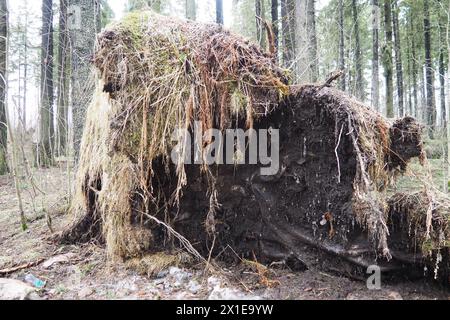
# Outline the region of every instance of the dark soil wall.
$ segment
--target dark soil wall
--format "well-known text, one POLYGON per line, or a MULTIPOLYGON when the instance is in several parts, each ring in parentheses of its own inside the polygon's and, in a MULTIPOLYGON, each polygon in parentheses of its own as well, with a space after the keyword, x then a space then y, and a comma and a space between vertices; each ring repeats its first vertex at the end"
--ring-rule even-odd
MULTIPOLYGON (((279 260, 293 254, 299 258, 303 254, 298 250, 305 241, 315 245, 325 242, 331 252, 342 250, 355 233, 360 232, 351 209, 351 204, 356 167, 356 160, 352 144, 348 135, 342 134, 338 149, 341 174, 338 183, 338 168, 335 150, 339 138, 341 126, 321 101, 306 97, 289 101, 275 112, 262 121, 255 123, 255 128, 280 128, 280 156, 281 168, 277 176, 260 176, 258 166, 221 166, 212 170, 217 176, 218 199, 221 206, 215 215, 217 235, 213 253, 227 260, 235 260, 237 253, 240 257, 253 258, 253 253, 261 260, 279 260), (319 222, 329 219, 324 226, 319 222)), ((188 185, 183 192, 180 209, 173 208, 171 214, 176 230, 187 238, 200 252, 207 255, 212 246, 213 236, 206 234, 205 221, 209 206, 209 198, 205 194, 208 185, 206 179, 200 174, 200 166, 186 166, 188 181, 188 185)), ((159 230, 159 238, 163 247, 163 232, 159 230)), ((173 187, 166 187, 168 197, 173 187)))

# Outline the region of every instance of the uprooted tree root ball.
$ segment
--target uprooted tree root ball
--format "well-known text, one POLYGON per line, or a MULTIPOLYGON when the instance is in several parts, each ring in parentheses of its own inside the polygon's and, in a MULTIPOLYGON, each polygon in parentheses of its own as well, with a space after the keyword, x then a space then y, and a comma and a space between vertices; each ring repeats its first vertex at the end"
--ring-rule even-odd
MULTIPOLYGON (((129 15, 100 34, 94 61, 99 73, 97 89, 88 111, 76 181, 76 192, 70 209, 75 220, 62 236, 65 241, 85 241, 95 237, 103 240, 111 258, 138 259, 152 253, 170 252, 181 248, 205 263, 212 258, 235 262, 237 257, 262 261, 295 259, 302 261, 301 243, 338 255, 355 264, 370 265, 377 259, 388 261, 393 257, 390 224, 393 208, 387 197, 387 188, 413 157, 423 158, 421 127, 411 118, 401 119, 392 124, 369 108, 328 86, 309 85, 298 87, 290 86, 288 74, 273 63, 273 58, 254 45, 216 25, 208 25, 166 18, 150 12, 140 12, 129 15), (260 176, 261 165, 182 165, 185 155, 182 151, 176 165, 169 159, 174 146, 173 133, 176 129, 193 130, 196 121, 202 124, 204 130, 217 128, 223 131, 231 128, 280 130, 280 169, 274 176, 260 176)), ((207 136, 201 145, 205 147, 210 141, 207 136)))

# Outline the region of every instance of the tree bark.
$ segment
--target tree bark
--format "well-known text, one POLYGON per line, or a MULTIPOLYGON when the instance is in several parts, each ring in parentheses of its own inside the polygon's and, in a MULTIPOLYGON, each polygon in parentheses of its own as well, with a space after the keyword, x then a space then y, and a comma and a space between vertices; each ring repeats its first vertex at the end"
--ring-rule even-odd
POLYGON ((416 48, 414 40, 414 34, 415 36, 412 20, 412 14, 413 13, 409 12, 409 26, 411 53, 411 68, 412 86, 412 90, 414 110, 412 110, 412 115, 417 118, 418 116, 418 95, 417 88, 418 82, 417 78, 418 70, 417 63, 416 48))
POLYGON ((223 0, 216 0, 216 23, 223 25, 224 24, 223 9, 223 0))
POLYGON ((356 84, 355 88, 356 92, 356 97, 363 102, 365 98, 364 87, 362 69, 361 51, 360 36, 359 28, 358 13, 358 9, 357 5, 356 0, 352 0, 352 11, 355 33, 354 31, 355 43, 355 47, 354 58, 356 77, 356 84))
POLYGON ((57 108, 58 112, 57 123, 58 135, 57 133, 58 141, 58 151, 59 155, 67 155, 68 127, 68 116, 69 94, 69 56, 70 58, 69 49, 67 22, 67 14, 68 0, 60 0, 59 34, 58 47, 58 85, 57 108))
POLYGON ((433 67, 431 53, 431 32, 430 19, 429 4, 429 0, 424 0, 423 4, 424 6, 424 43, 425 57, 426 79, 426 122, 428 126, 430 138, 434 138, 434 133, 436 118, 436 110, 434 94, 434 80, 433 67))
POLYGON ((282 31, 283 53, 283 63, 285 67, 290 69, 293 67, 293 63, 295 59, 295 22, 294 15, 295 9, 295 5, 294 0, 281 0, 282 31))
POLYGON ((298 83, 307 83, 311 81, 309 54, 310 45, 309 40, 307 24, 307 0, 295 0, 295 37, 296 45, 295 49, 296 61, 296 77, 298 83))
POLYGON ((271 3, 271 15, 272 27, 274 36, 275 52, 275 62, 278 63, 278 59, 279 41, 279 11, 278 13, 279 8, 279 4, 278 0, 272 0, 271 3))
MULTIPOLYGON (((449 161, 450 149, 450 131, 449 118, 448 114, 446 120, 445 118, 446 126, 446 135, 447 139, 446 154, 446 164, 447 164, 445 172, 445 177, 446 187, 444 187, 444 193, 448 193, 449 189, 449 185, 448 182, 450 174, 450 165, 449 161)), ((446 31, 446 40, 447 52, 449 59, 450 57, 450 20, 447 20, 446 31)), ((447 85, 449 86, 448 90, 450 90, 450 71, 448 74, 447 85)), ((447 102, 448 106, 450 106, 450 93, 447 97, 448 101, 447 102)), ((449 3, 448 9, 449 11, 447 12, 450 12, 450 1, 449 3)))
POLYGON ((265 27, 263 22, 265 19, 265 11, 264 0, 255 0, 255 12, 257 39, 259 44, 261 48, 266 49, 266 38, 265 27))
POLYGON ((401 50, 401 44, 399 24, 399 20, 398 18, 399 14, 399 10, 397 0, 393 0, 393 24, 394 36, 395 60, 397 80, 398 109, 398 113, 400 117, 404 117, 404 95, 403 70, 401 50))
MULTIPOLYGON (((338 0, 338 8, 339 14, 338 12, 339 30, 339 68, 341 71, 345 71, 345 47, 344 26, 344 0, 338 0)), ((345 75, 340 78, 339 86, 342 91, 346 91, 346 75, 345 75)))
POLYGON ((371 98, 373 107, 376 111, 380 112, 379 99, 379 47, 379 32, 380 20, 379 22, 380 13, 379 0, 372 0, 372 96, 371 98))
MULTIPOLYGON (((129 11, 146 9, 150 8, 154 11, 158 13, 162 12, 161 11, 161 0, 128 0, 128 9, 129 11)), ((97 0, 92 0, 95 1, 97 0)))
POLYGON ((27 132, 27 95, 28 72, 28 66, 29 68, 28 61, 28 19, 29 15, 28 10, 26 10, 25 15, 25 20, 23 37, 24 51, 24 60, 23 64, 24 68, 23 75, 23 92, 22 105, 23 105, 21 117, 21 122, 23 129, 23 133, 27 132))
POLYGON ((307 23, 309 46, 308 45, 309 50, 310 70, 310 81, 317 82, 318 78, 318 66, 319 64, 317 52, 318 51, 317 46, 316 24, 315 7, 315 0, 307 0, 307 23))
POLYGON ((91 62, 93 55, 96 35, 98 26, 97 24, 99 12, 99 2, 90 0, 69 0, 69 10, 68 14, 70 17, 69 30, 72 55, 72 75, 71 79, 72 89, 72 102, 74 141, 74 149, 76 160, 78 157, 86 114, 86 110, 94 90, 94 84, 91 77, 91 62))
POLYGON ((8 129, 7 128, 6 92, 7 86, 6 78, 7 70, 7 55, 8 23, 8 11, 7 0, 0 0, 0 175, 4 175, 8 172, 7 157, 8 129))
POLYGON ((421 121, 426 124, 427 118, 426 112, 427 112, 426 107, 427 103, 426 84, 426 65, 425 67, 424 65, 419 67, 420 72, 419 76, 420 76, 419 82, 420 96, 420 107, 418 111, 418 115, 421 121))
POLYGON ((439 69, 440 91, 440 95, 441 117, 441 126, 444 130, 444 136, 446 133, 446 116, 447 118, 446 109, 445 81, 446 63, 445 65, 446 43, 446 33, 444 23, 444 17, 441 10, 439 12, 439 69))
POLYGON ((150 0, 151 4, 151 7, 155 12, 160 13, 161 13, 161 0, 150 0))
POLYGON ((407 40, 407 68, 406 73, 407 71, 408 79, 406 84, 407 88, 408 104, 408 110, 405 114, 412 115, 413 115, 413 106, 412 87, 412 80, 411 82, 412 77, 412 73, 411 62, 413 58, 411 52, 411 47, 410 43, 411 43, 410 35, 408 33, 407 40))
POLYGON ((52 0, 44 0, 42 4, 42 37, 41 60, 41 98, 39 134, 40 132, 38 163, 40 166, 49 167, 53 162, 54 138, 53 105, 54 101, 53 72, 53 63, 54 55, 53 51, 54 47, 53 42, 53 12, 52 8, 53 2, 52 0))
POLYGON ((196 16, 196 1, 194 0, 185 0, 186 10, 186 18, 191 20, 195 21, 197 17, 196 16))
POLYGON ((392 52, 393 46, 392 41, 393 37, 392 32, 392 25, 391 0, 384 0, 384 17, 385 39, 385 43, 383 47, 383 58, 384 72, 386 84, 386 113, 388 118, 394 118, 393 93, 393 71, 392 52))

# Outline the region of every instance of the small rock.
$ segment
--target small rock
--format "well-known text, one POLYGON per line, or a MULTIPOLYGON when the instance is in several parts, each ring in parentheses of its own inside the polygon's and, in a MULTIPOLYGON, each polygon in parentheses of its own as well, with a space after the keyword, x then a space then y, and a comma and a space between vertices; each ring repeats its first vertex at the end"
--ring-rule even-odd
POLYGON ((389 291, 388 298, 391 300, 403 300, 402 296, 400 295, 401 294, 395 291, 391 291, 390 293, 389 291))
POLYGON ((183 286, 184 282, 178 281, 178 280, 176 281, 172 284, 174 288, 179 288, 183 286))
POLYGON ((208 300, 261 300, 261 298, 257 296, 250 296, 243 293, 239 291, 234 289, 224 288, 215 288, 208 298, 208 300))
POLYGON ((89 297, 90 296, 96 292, 91 288, 87 287, 85 287, 79 291, 78 296, 81 299, 85 299, 89 297))
POLYGON ((180 286, 180 285, 191 277, 192 277, 192 274, 176 267, 172 267, 169 269, 169 273, 175 280, 175 286, 180 286))
POLYGON ((188 285, 188 291, 192 293, 192 294, 196 294, 200 291, 202 287, 197 281, 193 280, 191 280, 188 285))
POLYGON ((161 279, 166 277, 169 273, 169 271, 168 270, 164 270, 162 271, 161 271, 156 275, 156 279, 161 279))
POLYGON ((36 299, 36 295, 32 294, 36 292, 35 288, 34 288, 21 281, 12 279, 0 279, 0 300, 27 300, 36 299))
POLYGON ((134 292, 138 290, 139 289, 135 282, 137 281, 134 279, 132 280, 124 280, 119 282, 116 287, 120 290, 124 290, 128 292, 134 292))
POLYGON ((357 295, 353 293, 349 293, 346 297, 345 299, 348 300, 359 300, 357 295))
POLYGON ((221 280, 219 278, 212 276, 213 277, 209 277, 207 281, 208 285, 209 288, 213 288, 216 287, 216 286, 221 284, 221 280))
POLYGON ((170 267, 168 271, 168 275, 169 274, 173 276, 177 275, 178 273, 183 272, 180 268, 176 267, 170 267))
POLYGON ((262 300, 262 298, 258 296, 254 296, 248 295, 236 289, 225 288, 219 287, 221 286, 216 286, 210 294, 208 298, 208 300, 262 300))
POLYGON ((67 254, 58 255, 51 258, 45 261, 42 265, 46 270, 55 264, 69 263, 68 262, 75 257, 75 254, 71 253, 67 253, 67 254))

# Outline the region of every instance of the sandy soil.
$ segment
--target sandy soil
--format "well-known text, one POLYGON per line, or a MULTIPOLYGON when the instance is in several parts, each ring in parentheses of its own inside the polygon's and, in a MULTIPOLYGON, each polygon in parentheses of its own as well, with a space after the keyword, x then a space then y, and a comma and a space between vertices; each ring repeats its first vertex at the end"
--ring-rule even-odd
POLYGON ((284 269, 272 269, 269 276, 271 289, 262 284, 261 278, 254 270, 241 266, 230 269, 224 268, 223 274, 206 274, 202 268, 182 269, 174 267, 159 273, 155 279, 140 275, 120 262, 113 263, 108 260, 102 246, 95 243, 86 244, 81 246, 62 246, 53 242, 46 221, 45 212, 50 212, 52 219, 52 225, 55 232, 60 231, 70 218, 61 209, 67 204, 68 176, 64 169, 53 169, 36 171, 35 178, 40 189, 45 190, 46 194, 38 193, 33 205, 32 197, 33 191, 31 185, 22 185, 25 209, 29 223, 27 231, 21 232, 17 206, 17 199, 12 179, 0 176, 0 270, 32 262, 39 262, 36 266, 24 269, 8 274, 0 274, 0 278, 24 280, 27 275, 32 275, 45 282, 45 287, 39 290, 34 297, 42 299, 372 299, 450 299, 450 293, 434 284, 426 281, 383 281, 381 290, 368 290, 364 281, 355 280, 335 273, 320 267, 321 263, 317 262, 317 269, 300 272, 294 272, 284 269))

